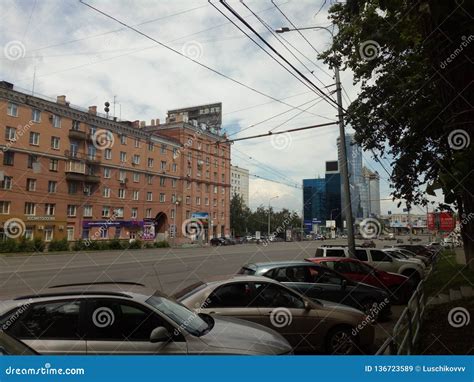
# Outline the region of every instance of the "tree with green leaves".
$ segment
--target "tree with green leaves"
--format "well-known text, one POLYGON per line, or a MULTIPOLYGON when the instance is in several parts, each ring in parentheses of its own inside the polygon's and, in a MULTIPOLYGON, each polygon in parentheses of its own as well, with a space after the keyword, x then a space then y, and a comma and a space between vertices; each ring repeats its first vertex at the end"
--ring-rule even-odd
POLYGON ((470 267, 474 268, 474 147, 470 141, 474 136, 474 103, 473 60, 474 38, 472 31, 473 1, 440 0, 347 0, 346 2, 333 4, 329 10, 331 22, 338 28, 331 47, 319 56, 327 63, 351 69, 354 74, 354 81, 360 84, 361 92, 346 110, 345 121, 356 130, 355 138, 365 150, 370 150, 378 158, 390 157, 393 170, 389 172, 393 198, 405 200, 408 208, 413 205, 425 205, 429 203, 427 195, 435 195, 436 190, 442 190, 444 201, 437 206, 440 210, 453 209, 459 211, 466 260, 470 267))
POLYGON ((248 229, 248 223, 251 212, 245 204, 243 199, 241 195, 233 194, 230 205, 230 219, 231 227, 234 236, 242 236, 246 234, 248 229))

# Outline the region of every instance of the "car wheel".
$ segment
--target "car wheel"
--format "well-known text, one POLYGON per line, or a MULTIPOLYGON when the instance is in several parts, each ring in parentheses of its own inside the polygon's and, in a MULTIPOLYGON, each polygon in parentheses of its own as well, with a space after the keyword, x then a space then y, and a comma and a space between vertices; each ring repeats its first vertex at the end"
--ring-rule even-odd
POLYGON ((353 336, 350 329, 346 327, 339 327, 330 331, 327 337, 326 344, 326 350, 329 354, 336 355, 349 355, 355 353, 357 349, 357 343, 356 337, 353 336))

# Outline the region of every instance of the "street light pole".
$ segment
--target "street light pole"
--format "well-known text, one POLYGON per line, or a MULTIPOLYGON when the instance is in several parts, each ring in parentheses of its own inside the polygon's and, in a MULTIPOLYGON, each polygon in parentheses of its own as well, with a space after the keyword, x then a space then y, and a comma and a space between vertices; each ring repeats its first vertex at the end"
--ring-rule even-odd
MULTIPOLYGON (((348 247, 349 253, 353 258, 355 255, 355 246, 354 231, 352 211, 349 180, 347 158, 345 134, 344 122, 343 118, 342 95, 341 84, 340 80, 339 67, 336 62, 334 65, 338 109, 339 131, 339 135, 341 155, 341 166, 340 170, 342 179, 342 183, 344 195, 344 207, 347 229, 348 247)), ((319 29, 327 31, 333 38, 333 34, 331 30, 325 27, 316 26, 316 27, 295 28, 291 29, 287 27, 283 27, 274 31, 277 33, 281 33, 309 29, 319 29)))
POLYGON ((267 239, 269 239, 271 230, 271 222, 270 217, 271 219, 270 201, 273 199, 275 199, 279 197, 277 196, 273 196, 275 197, 270 198, 268 204, 268 234, 267 239))

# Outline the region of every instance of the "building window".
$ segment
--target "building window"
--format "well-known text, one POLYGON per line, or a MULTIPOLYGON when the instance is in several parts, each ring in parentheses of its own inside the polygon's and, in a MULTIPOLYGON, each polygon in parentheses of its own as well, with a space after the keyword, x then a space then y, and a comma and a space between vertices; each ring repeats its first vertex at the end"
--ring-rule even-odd
POLYGON ((58 165, 59 161, 56 159, 50 159, 49 167, 49 171, 56 172, 58 171, 58 165))
POLYGON ((125 199, 126 194, 126 190, 121 188, 121 189, 118 190, 118 197, 121 199, 125 199))
POLYGON ((151 208, 147 208, 146 211, 146 218, 151 218, 152 216, 152 210, 151 208))
POLYGON ((12 179, 14 179, 10 176, 4 176, 3 182, 2 180, 0 183, 0 188, 4 190, 11 190, 12 186, 12 179))
POLYGON ((175 219, 175 209, 173 209, 170 211, 170 215, 171 219, 175 219))
POLYGON ((48 216, 54 216, 55 214, 55 206, 57 205, 50 203, 46 203, 45 206, 45 215, 48 216))
POLYGON ((0 201, 0 214, 9 214, 10 212, 10 208, 11 202, 9 201, 0 201))
POLYGON ((72 226, 67 226, 67 240, 69 241, 73 241, 74 239, 74 227, 72 226))
POLYGON ((217 194, 218 192, 218 186, 214 186, 213 189, 214 194, 217 194))
POLYGON ((132 164, 137 165, 141 164, 140 163, 140 156, 138 154, 134 154, 132 160, 132 164))
POLYGON ((109 187, 104 187, 103 192, 103 197, 105 198, 109 198, 110 196, 110 191, 111 191, 109 187))
POLYGON ((16 141, 16 128, 7 126, 5 130, 5 140, 12 141, 16 141))
POLYGON ((147 195, 146 200, 148 201, 152 201, 153 197, 152 192, 147 192, 147 195))
POLYGON ((110 215, 110 207, 108 206, 103 206, 102 211, 102 217, 109 217, 110 215))
POLYGON ((126 172, 122 170, 120 170, 119 173, 119 180, 121 183, 125 183, 126 181, 126 172))
POLYGON ((140 142, 138 138, 135 138, 134 143, 135 148, 139 148, 140 146, 140 142))
POLYGON ((56 193, 57 191, 57 182, 55 181, 48 181, 48 193, 56 193))
POLYGON ((177 172, 177 165, 178 164, 174 163, 172 165, 172 170, 173 172, 177 172))
POLYGON ((221 206, 224 207, 225 205, 225 201, 223 198, 221 201, 221 206))
POLYGON ((79 131, 80 129, 80 121, 74 120, 72 122, 72 130, 79 131))
POLYGON ((14 117, 18 117, 18 105, 14 103, 10 102, 8 103, 7 114, 10 116, 14 117))
POLYGON ((139 192, 138 190, 134 190, 133 193, 133 200, 139 200, 139 192))
POLYGON ((177 180, 176 179, 172 179, 171 184, 172 182, 172 188, 176 188, 177 182, 177 180))
POLYGON ((92 217, 93 209, 91 205, 84 205, 83 210, 83 217, 92 217))
POLYGON ((135 218, 133 219, 137 218, 138 214, 138 209, 134 207, 131 210, 131 218, 135 218))
POLYGON ((120 162, 126 162, 126 152, 120 152, 120 162))
POLYGON ((69 183, 68 184, 68 194, 76 194, 77 192, 78 187, 76 182, 71 182, 69 183))
POLYGON ((101 239, 107 239, 108 237, 108 228, 103 226, 101 226, 99 230, 99 235, 101 239))
POLYGON ((33 169, 34 167, 38 162, 37 163, 38 157, 35 155, 30 155, 32 154, 28 155, 27 166, 29 168, 33 169))
POLYGON ((37 109, 32 109, 32 121, 37 123, 41 122, 41 111, 37 109))
POLYGON ((217 207, 217 199, 213 199, 213 206, 216 207, 217 207))
POLYGON ((165 193, 160 193, 160 202, 163 203, 165 202, 166 196, 165 198, 165 193))
POLYGON ((140 173, 134 172, 133 175, 133 182, 137 183, 138 182, 140 181, 140 173))
POLYGON ((196 205, 201 205, 201 198, 200 197, 196 197, 196 205))
POLYGON ((124 209, 123 207, 119 207, 114 209, 114 215, 118 218, 123 218, 124 216, 124 209))
POLYGON ((40 134, 36 132, 30 132, 29 139, 30 146, 31 145, 33 145, 38 146, 39 144, 40 134))
POLYGON ((51 136, 51 148, 55 150, 59 150, 60 148, 60 138, 58 137, 53 136, 52 138, 51 136))
POLYGON ((206 197, 205 200, 205 205, 208 206, 209 206, 209 198, 206 197))
POLYGON ((31 202, 25 202, 24 210, 24 214, 26 215, 30 215, 32 216, 36 215, 36 204, 31 202))
POLYGON ((24 236, 26 240, 33 240, 33 229, 30 227, 26 227, 25 231, 24 236))
POLYGON ((106 148, 105 150, 104 157, 105 155, 105 159, 109 160, 112 159, 112 150, 110 148, 106 148))
POLYGON ((104 178, 108 178, 107 179, 111 178, 111 169, 106 167, 104 169, 104 178))
POLYGON ((76 216, 77 206, 75 205, 67 205, 67 216, 70 217, 74 217, 76 216))
POLYGON ((10 151, 6 151, 5 153, 4 151, 4 155, 3 164, 6 165, 13 166, 14 164, 14 153, 10 151))
POLYGON ((60 128, 61 126, 61 117, 57 116, 58 115, 53 115, 52 124, 54 128, 60 128))
POLYGON ((173 158, 177 158, 178 154, 178 150, 177 148, 173 148, 173 158))
POLYGON ((149 168, 153 167, 154 163, 154 159, 152 158, 148 158, 148 164, 147 162, 149 168))
POLYGON ((36 179, 28 178, 26 184, 27 191, 36 191, 36 179))
POLYGON ((176 201, 176 194, 172 194, 171 197, 171 203, 175 203, 176 201))
POLYGON ((53 228, 51 227, 46 227, 44 230, 44 240, 45 242, 49 242, 53 240, 53 228))
POLYGON ((190 219, 191 215, 190 211, 188 209, 186 212, 186 219, 190 219))
POLYGON ((166 171, 166 161, 161 161, 160 168, 160 169, 164 171, 165 169, 166 171))
POLYGON ((160 186, 164 187, 166 182, 166 178, 164 177, 160 177, 160 186))
POLYGON ((189 205, 191 204, 191 198, 190 196, 186 196, 185 201, 186 204, 189 205))
POLYGON ((160 153, 162 154, 166 154, 167 146, 168 145, 162 144, 160 149, 160 153))
POLYGON ((148 142, 148 151, 153 152, 154 150, 154 143, 152 142, 148 142))
POLYGON ((152 185, 153 181, 153 176, 151 175, 147 175, 147 183, 148 185, 152 185))

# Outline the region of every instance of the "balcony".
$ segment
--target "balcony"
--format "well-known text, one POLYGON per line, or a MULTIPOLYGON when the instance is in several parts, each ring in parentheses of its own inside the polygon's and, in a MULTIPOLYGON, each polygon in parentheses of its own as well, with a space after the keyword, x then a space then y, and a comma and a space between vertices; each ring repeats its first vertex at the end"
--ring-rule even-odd
POLYGON ((85 141, 87 138, 87 134, 85 131, 70 129, 68 135, 69 138, 75 140, 80 140, 85 141))
POLYGON ((100 183, 100 176, 96 175, 87 174, 86 176, 85 174, 85 182, 90 183, 100 183))
POLYGON ((100 164, 101 162, 101 156, 96 154, 97 155, 85 155, 85 157, 86 163, 91 164, 100 164))
POLYGON ((69 181, 85 181, 86 177, 86 175, 84 174, 72 172, 66 172, 66 180, 69 181))

